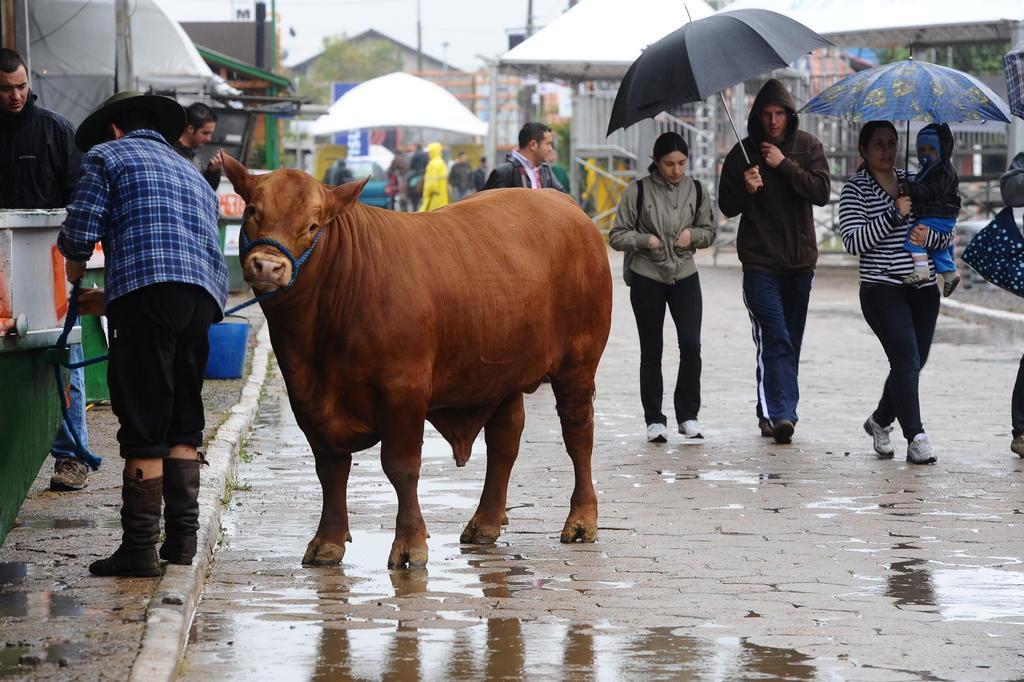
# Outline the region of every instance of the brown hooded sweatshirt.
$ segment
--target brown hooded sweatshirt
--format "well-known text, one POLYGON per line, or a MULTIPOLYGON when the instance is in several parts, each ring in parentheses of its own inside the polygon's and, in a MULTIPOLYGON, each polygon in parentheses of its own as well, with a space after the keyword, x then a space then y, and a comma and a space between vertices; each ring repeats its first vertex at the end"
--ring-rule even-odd
POLYGON ((825 206, 830 196, 830 171, 821 143, 811 134, 799 130, 795 103, 790 93, 778 80, 770 79, 762 87, 754 101, 748 121, 748 137, 742 141, 753 164, 758 164, 764 187, 753 196, 746 191, 743 175, 747 167, 738 142, 729 153, 723 166, 718 189, 718 205, 727 218, 742 213, 737 236, 737 251, 744 270, 785 274, 801 274, 814 270, 818 253, 811 205, 825 206), (780 105, 789 113, 789 120, 782 142, 777 145, 785 158, 777 168, 770 168, 759 150, 765 136, 760 119, 761 109, 770 104, 780 105))

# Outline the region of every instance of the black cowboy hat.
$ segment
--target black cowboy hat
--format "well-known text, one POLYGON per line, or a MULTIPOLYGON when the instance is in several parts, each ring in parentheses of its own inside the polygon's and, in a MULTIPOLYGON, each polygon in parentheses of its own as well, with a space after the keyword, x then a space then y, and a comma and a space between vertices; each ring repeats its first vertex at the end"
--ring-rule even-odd
POLYGON ((78 128, 75 137, 76 146, 84 153, 94 146, 110 139, 108 127, 114 116, 123 112, 140 109, 153 113, 157 121, 157 131, 172 145, 180 136, 186 125, 186 113, 180 104, 173 99, 164 96, 147 94, 135 91, 122 91, 113 95, 83 121, 78 128))

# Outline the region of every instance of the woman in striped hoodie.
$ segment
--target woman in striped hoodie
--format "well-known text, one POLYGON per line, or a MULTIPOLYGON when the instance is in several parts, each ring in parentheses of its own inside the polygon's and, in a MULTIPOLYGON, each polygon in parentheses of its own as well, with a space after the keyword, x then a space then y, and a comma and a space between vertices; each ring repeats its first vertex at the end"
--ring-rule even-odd
MULTIPOLYGON (((928 464, 937 461, 921 423, 918 386, 920 371, 927 359, 934 333, 939 309, 940 294, 936 284, 934 267, 929 258, 929 273, 926 280, 913 286, 904 285, 903 280, 914 271, 914 261, 904 246, 908 225, 913 221, 911 200, 902 190, 906 172, 894 167, 899 147, 895 126, 889 121, 871 121, 863 126, 859 138, 859 151, 864 160, 861 169, 844 185, 840 199, 839 223, 843 241, 848 252, 859 257, 861 308, 866 321, 881 343, 890 363, 890 370, 877 408, 864 424, 864 429, 873 439, 873 447, 880 458, 893 458, 894 452, 889 435, 894 420, 898 420, 908 443, 907 461, 917 464, 928 464)), ((931 250, 941 250, 949 246, 953 236, 918 226, 911 231, 911 242, 931 250)))

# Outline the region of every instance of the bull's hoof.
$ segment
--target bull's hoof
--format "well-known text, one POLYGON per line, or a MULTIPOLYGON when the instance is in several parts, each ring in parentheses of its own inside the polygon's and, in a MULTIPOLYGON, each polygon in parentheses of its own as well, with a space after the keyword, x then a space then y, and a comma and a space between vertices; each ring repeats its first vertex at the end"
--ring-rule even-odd
POLYGON ((509 525, 509 518, 507 512, 503 515, 503 518, 501 524, 503 526, 505 526, 509 525))
POLYGON ((567 520, 563 528, 560 539, 561 543, 572 543, 576 542, 591 543, 595 542, 598 536, 596 520, 589 520, 582 518, 575 518, 571 517, 567 520))
POLYGON ((420 546, 415 546, 403 540, 396 539, 393 544, 388 560, 388 569, 406 568, 421 568, 426 566, 428 557, 428 549, 425 542, 420 546))
POLYGON ((466 544, 493 544, 497 539, 501 532, 501 526, 488 525, 484 523, 475 515, 468 523, 460 537, 460 542, 466 544))
MULTIPOLYGON (((342 562, 345 552, 344 544, 338 544, 328 541, 314 538, 308 545, 301 563, 305 565, 329 565, 338 564, 342 562)), ((351 542, 351 534, 347 533, 346 542, 351 542)))

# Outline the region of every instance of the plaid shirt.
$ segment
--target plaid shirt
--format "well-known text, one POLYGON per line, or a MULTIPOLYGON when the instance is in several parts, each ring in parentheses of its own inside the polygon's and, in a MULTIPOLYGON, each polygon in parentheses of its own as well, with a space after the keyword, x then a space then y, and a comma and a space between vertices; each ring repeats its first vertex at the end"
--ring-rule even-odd
POLYGON ((105 258, 106 297, 108 302, 150 284, 172 282, 193 284, 205 289, 223 309, 227 296, 227 268, 221 251, 218 227, 219 205, 215 194, 199 172, 176 152, 157 132, 148 129, 131 132, 119 140, 97 145, 85 155, 66 219, 58 238, 58 248, 70 260, 84 262, 92 255, 96 242, 102 241, 105 258))

